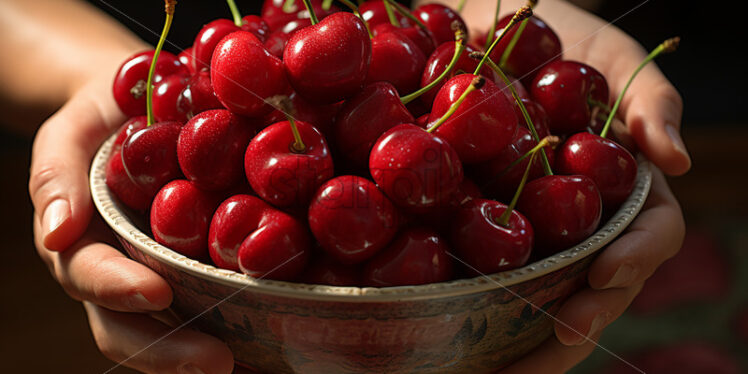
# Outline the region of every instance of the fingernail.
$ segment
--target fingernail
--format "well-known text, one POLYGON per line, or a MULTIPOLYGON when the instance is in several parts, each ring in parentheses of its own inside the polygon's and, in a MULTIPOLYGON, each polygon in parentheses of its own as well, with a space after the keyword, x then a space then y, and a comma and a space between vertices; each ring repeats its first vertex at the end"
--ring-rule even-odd
POLYGON ((633 280, 636 275, 637 271, 632 265, 628 264, 624 264, 619 267, 614 275, 610 280, 603 288, 611 288, 624 286, 630 284, 633 280))
POLYGON ((607 311, 599 314, 594 318, 592 322, 588 333, 586 339, 583 339, 580 345, 587 341, 602 330, 611 315, 607 311))
POLYGON ((70 204, 64 199, 57 199, 48 205, 43 214, 42 219, 43 236, 45 237, 59 228, 61 224, 67 220, 70 216, 70 204))
POLYGON ((133 295, 129 296, 128 301, 127 301, 133 310, 140 310, 155 311, 160 309, 152 303, 142 294, 138 292, 133 295))
POLYGON ((179 374, 205 374, 205 372, 203 371, 195 365, 191 363, 187 363, 179 368, 178 371, 179 374))
POLYGON ((675 150, 680 153, 685 157, 690 159, 687 150, 678 130, 672 125, 668 124, 665 126, 665 130, 672 143, 675 150))

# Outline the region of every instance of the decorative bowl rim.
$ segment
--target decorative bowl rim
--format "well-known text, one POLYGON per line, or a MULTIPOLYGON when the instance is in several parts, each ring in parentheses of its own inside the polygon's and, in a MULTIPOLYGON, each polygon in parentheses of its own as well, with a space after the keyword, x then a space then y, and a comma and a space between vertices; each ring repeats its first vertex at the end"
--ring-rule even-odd
POLYGON ((640 212, 651 188, 652 178, 650 162, 640 156, 638 162, 638 170, 635 185, 631 194, 614 215, 592 235, 577 245, 554 255, 516 269, 484 276, 423 285, 378 288, 368 287, 344 287, 298 283, 254 278, 248 275, 220 268, 191 259, 158 243, 140 230, 126 214, 123 208, 110 191, 105 182, 105 170, 116 134, 105 141, 97 152, 92 162, 89 179, 91 194, 97 210, 108 226, 118 235, 143 253, 164 263, 203 279, 237 288, 236 293, 246 290, 255 292, 292 298, 352 302, 414 301, 424 299, 461 296, 503 288, 534 279, 570 265, 598 251, 622 233, 640 212))

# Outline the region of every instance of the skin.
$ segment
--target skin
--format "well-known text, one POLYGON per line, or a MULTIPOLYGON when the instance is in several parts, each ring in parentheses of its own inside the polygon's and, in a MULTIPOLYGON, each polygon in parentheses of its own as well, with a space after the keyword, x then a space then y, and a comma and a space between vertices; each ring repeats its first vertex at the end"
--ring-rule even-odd
MULTIPOLYGON (((34 227, 36 250, 70 297, 84 302, 93 335, 102 353, 113 360, 146 373, 179 373, 193 367, 207 373, 231 373, 234 359, 226 345, 215 338, 189 329, 179 329, 143 352, 138 351, 170 332, 173 321, 163 311, 171 302, 172 294, 166 282, 145 266, 130 260, 114 248, 114 240, 100 219, 92 219, 93 209, 86 180, 90 160, 99 144, 125 120, 111 96, 111 80, 120 63, 130 55, 148 47, 120 25, 89 6, 75 1, 40 0, 36 1, 8 0, 0 2, 0 49, 15 57, 0 65, 0 104, 13 123, 33 125, 42 119, 25 117, 30 108, 61 108, 39 128, 33 148, 29 190, 35 208, 34 227), (32 50, 26 44, 32 37, 35 44, 32 50), (44 79, 39 79, 38 72, 46 72, 44 79)), ((620 316, 659 265, 678 251, 685 233, 681 211, 661 172, 655 171, 654 186, 644 211, 624 234, 596 259, 589 272, 589 286, 571 297, 559 311, 555 335, 529 355, 500 373, 564 372, 588 356, 604 327, 620 316), (592 321, 600 314, 605 318, 591 330, 592 321), (626 275, 619 270, 626 264, 633 270, 626 275), (591 337, 588 341, 575 332, 591 337)), ((630 141, 668 175, 681 175, 690 168, 690 160, 678 134, 682 109, 681 97, 653 64, 642 71, 623 101, 621 116, 628 125, 620 136, 630 141)), ((619 93, 630 73, 645 56, 645 50, 616 27, 607 27, 565 53, 566 58, 581 60, 599 69, 608 78, 612 92, 619 93)), ((536 10, 558 33, 567 49, 602 27, 605 22, 563 1, 544 0, 536 10)), ((462 16, 475 31, 488 29, 494 2, 469 0, 462 16)), ((522 1, 504 1, 504 9, 517 9, 522 1)), ((455 6, 458 1, 441 1, 455 6)))

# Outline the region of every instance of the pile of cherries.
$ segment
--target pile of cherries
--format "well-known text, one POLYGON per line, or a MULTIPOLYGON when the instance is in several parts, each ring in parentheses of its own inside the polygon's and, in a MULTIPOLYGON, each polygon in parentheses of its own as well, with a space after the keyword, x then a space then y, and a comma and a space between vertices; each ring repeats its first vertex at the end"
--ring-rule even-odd
POLYGON ((122 111, 130 117, 117 134, 106 171, 106 183, 115 196, 135 214, 147 214, 154 240, 186 256, 257 277, 327 285, 380 287, 423 284, 519 268, 531 258, 542 258, 581 242, 596 230, 604 216, 612 214, 632 192, 638 164, 628 151, 606 136, 617 106, 608 108, 609 92, 605 78, 590 65, 561 59, 561 40, 547 24, 533 15, 530 6, 497 20, 496 31, 473 39, 473 45, 467 45, 467 27, 456 10, 430 3, 412 11, 390 0, 364 1, 357 7, 349 1, 265 0, 261 15, 240 16, 232 0, 228 2, 234 18, 214 20, 203 27, 192 46, 177 56, 160 51, 174 15, 175 1, 166 0, 167 23, 156 50, 139 53, 124 62, 114 80, 113 95, 122 111))

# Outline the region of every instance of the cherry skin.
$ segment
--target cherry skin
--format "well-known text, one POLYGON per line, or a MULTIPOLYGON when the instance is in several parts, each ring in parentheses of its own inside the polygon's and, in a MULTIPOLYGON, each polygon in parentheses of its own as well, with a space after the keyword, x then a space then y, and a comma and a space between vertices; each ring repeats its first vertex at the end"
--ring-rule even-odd
POLYGON ((121 155, 124 167, 128 175, 133 181, 138 186, 149 196, 155 196, 160 189, 169 182, 182 176, 177 159, 177 139, 181 130, 182 124, 177 122, 161 122, 132 133, 123 143, 121 155))
POLYGON ((158 193, 153 201, 150 214, 150 223, 154 238, 159 243, 190 258, 202 260, 208 258, 208 241, 209 225, 214 212, 220 201, 217 195, 199 189, 191 182, 184 180, 175 180, 164 186, 158 193))
POLYGON ((367 84, 378 82, 389 82, 396 88, 400 95, 405 95, 419 89, 420 77, 426 63, 426 57, 415 43, 402 33, 398 32, 387 32, 378 34, 371 41, 372 48, 371 61, 366 79, 367 84))
POLYGON ((242 24, 241 29, 252 33, 261 41, 264 42, 266 41, 270 33, 270 29, 268 25, 260 16, 256 15, 248 15, 243 17, 242 18, 242 24))
POLYGON ((197 70, 195 64, 193 50, 191 46, 185 49, 177 55, 178 61, 188 68, 190 74, 195 74, 197 70))
POLYGON ((450 8, 440 4, 431 4, 425 4, 418 7, 413 11, 413 15, 417 18, 430 30, 434 37, 437 45, 454 40, 455 31, 453 27, 454 22, 459 28, 464 31, 466 39, 469 39, 467 25, 457 12, 450 8))
POLYGON ((129 135, 146 127, 148 119, 144 116, 138 116, 127 120, 120 128, 113 144, 111 154, 107 163, 105 171, 105 181, 107 186, 110 190, 117 198, 121 202, 126 206, 138 212, 145 212, 150 208, 152 197, 147 194, 130 179, 125 170, 122 162, 121 151, 121 146, 129 135))
POLYGON ((341 176, 330 180, 321 186, 309 206, 308 219, 312 233, 325 251, 339 262, 349 265, 363 262, 385 247, 396 234, 398 213, 390 200, 369 180, 355 176, 341 176))
POLYGON ((195 64, 197 69, 208 68, 211 66, 211 59, 215 49, 219 42, 226 36, 241 29, 235 25, 233 21, 226 19, 216 19, 203 26, 196 36, 193 46, 193 52, 195 64))
POLYGON ((227 110, 211 110, 199 114, 193 118, 181 129, 177 143, 177 156, 182 171, 186 178, 202 189, 216 191, 225 190, 238 184, 243 177, 243 167, 244 153, 250 141, 257 131, 259 124, 255 121, 233 114, 227 110))
POLYGON ((453 269, 452 258, 448 255, 449 249, 445 240, 431 229, 422 227, 415 227, 407 229, 399 234, 388 247, 379 252, 365 265, 363 273, 363 281, 365 285, 375 287, 384 287, 414 285, 419 285, 447 281, 452 278, 453 269))
POLYGON ((155 120, 158 122, 173 121, 185 123, 187 119, 187 114, 178 104, 179 98, 181 94, 187 86, 190 80, 189 77, 178 75, 173 75, 166 78, 154 85, 153 100, 152 104, 155 120))
MULTIPOLYGON (((316 129, 327 138, 331 134, 334 121, 342 106, 342 102, 328 105, 318 105, 312 104, 302 98, 293 91, 289 96, 291 105, 294 109, 294 117, 296 120, 313 124, 316 129)), ((285 114, 279 110, 275 110, 267 115, 262 120, 264 124, 269 125, 286 120, 285 114)))
POLYGON ((338 102, 360 91, 364 84, 372 55, 372 45, 363 22, 351 13, 339 12, 329 16, 317 24, 297 31, 291 36, 284 51, 283 62, 288 80, 298 94, 312 103, 327 104, 338 102))
POLYGON ((470 200, 483 198, 482 190, 469 178, 464 178, 458 189, 440 206, 424 214, 415 215, 414 219, 418 224, 425 225, 434 229, 438 232, 447 235, 451 234, 451 224, 457 214, 470 200))
MULTIPOLYGON (((484 162, 496 157, 511 142, 518 128, 518 120, 514 112, 513 105, 499 87, 490 81, 486 81, 484 86, 469 94, 457 110, 450 118, 434 131, 434 134, 447 141, 455 150, 463 163, 468 164, 484 162)), ((462 74, 450 79, 440 90, 435 100, 429 119, 429 128, 444 115, 470 85, 477 76, 470 74, 462 74)))
POLYGON ((308 19, 300 19, 291 21, 284 26, 270 33, 264 43, 264 44, 269 53, 279 58, 283 58, 283 53, 288 41, 295 32, 303 28, 311 25, 311 20, 307 18, 308 19))
POLYGON ((301 276, 300 281, 304 283, 312 284, 347 287, 360 285, 360 269, 356 266, 345 265, 335 261, 332 257, 325 255, 315 257, 301 276))
POLYGON ((310 253, 310 236, 300 221, 287 214, 272 207, 260 199, 251 195, 239 194, 226 199, 217 209, 210 224, 209 235, 209 253, 212 260, 220 267, 236 271, 242 271, 252 276, 281 280, 289 280, 294 278, 302 271, 308 260, 310 253))
POLYGON ((609 211, 614 211, 626 200, 633 190, 636 181, 637 167, 636 161, 629 151, 613 141, 593 134, 585 133, 578 133, 568 138, 557 153, 557 172, 564 174, 577 174, 584 175, 593 180, 600 192, 604 208, 609 211))
POLYGON ((320 185, 334 176, 333 161, 326 142, 321 133, 311 125, 305 122, 295 121, 305 148, 302 152, 293 149, 294 137, 289 121, 284 121, 272 125, 261 131, 250 143, 246 150, 244 161, 246 177, 255 192, 266 201, 278 207, 304 207, 314 195, 320 185))
POLYGON ((147 116, 137 116, 129 119, 120 127, 118 131, 112 147, 112 151, 120 150, 122 145, 129 136, 133 133, 147 127, 147 116))
POLYGON ((535 233, 535 253, 542 257, 546 257, 577 244, 594 233, 601 219, 602 207, 600 193, 592 180, 586 176, 578 175, 554 175, 542 177, 527 183, 517 205, 517 209, 523 213, 530 221, 535 233))
POLYGON ((521 267, 528 261, 533 247, 533 229, 528 220, 516 210, 512 211, 508 222, 505 226, 497 223, 497 219, 507 210, 506 205, 496 201, 484 199, 475 199, 467 203, 459 212, 453 225, 452 238, 452 243, 459 258, 468 264, 468 272, 474 275, 485 275, 521 267))
POLYGON ((414 121, 413 117, 402 103, 394 86, 385 82, 378 82, 366 86, 362 91, 345 102, 338 115, 334 125, 335 140, 340 153, 350 166, 356 169, 367 169, 369 160, 369 153, 377 139, 386 131, 393 127, 403 123, 410 123, 414 121))
MULTIPOLYGON (((267 24, 270 30, 274 31, 282 27, 288 23, 298 19, 309 19, 310 16, 304 5, 302 0, 295 0, 291 7, 290 12, 286 13, 283 8, 284 4, 287 0, 265 0, 261 12, 261 17, 267 24)), ((332 6, 327 10, 322 8, 322 0, 312 0, 311 2, 316 15, 321 20, 331 14, 340 11, 339 7, 332 6)))
MULTIPOLYGON (((384 4, 384 0, 370 0, 362 3, 359 7, 359 11, 362 17, 367 23, 370 28, 373 29, 380 25, 387 24, 392 26, 384 4)), ((401 27, 409 27, 412 23, 408 18, 396 11, 394 7, 391 8, 398 22, 401 27)))
POLYGON ((282 94, 287 90, 287 83, 283 69, 283 62, 268 53, 261 42, 252 33, 244 31, 237 31, 223 38, 216 47, 211 64, 211 81, 217 97, 225 107, 234 113, 251 117, 259 117, 272 111, 272 107, 265 102, 267 98, 282 94))
MULTIPOLYGON (((559 37, 546 23, 536 16, 531 16, 516 44, 513 48, 503 68, 505 72, 520 78, 524 82, 530 83, 541 68, 548 63, 562 58, 562 46, 559 37)), ((508 31, 501 41, 495 47, 490 56, 494 62, 499 63, 503 54, 519 28, 515 27, 508 31)), ((508 24, 514 14, 503 17, 499 20, 494 38, 497 38, 508 24)), ((480 45, 485 45, 485 35, 480 43, 480 45)))
POLYGON ((375 37, 381 34, 391 32, 398 32, 400 33, 412 41, 421 51, 426 57, 430 56, 436 48, 435 41, 431 32, 416 26, 404 27, 398 28, 389 23, 383 23, 372 28, 372 33, 375 37))
POLYGON ((180 94, 177 100, 177 107, 179 111, 186 114, 187 118, 191 118, 200 113, 212 109, 223 109, 223 106, 216 95, 210 79, 210 73, 208 69, 203 69, 190 78, 186 86, 180 94))
POLYGON ((591 118, 591 100, 608 104, 609 95, 608 86, 604 76, 593 68, 583 63, 574 61, 558 60, 548 64, 538 72, 530 88, 533 99, 545 109, 551 120, 551 132, 555 134, 570 134, 583 131, 589 125, 591 118))
POLYGON ((391 128, 378 139, 371 151, 369 165, 373 179, 386 195, 397 205, 411 211, 420 212, 440 206, 458 189, 463 179, 463 171, 461 162, 454 149, 444 140, 412 124, 403 124, 391 128))
MULTIPOLYGON (((153 58, 154 50, 138 53, 127 59, 120 67, 114 79, 113 88, 113 92, 114 98, 122 112, 129 117, 133 117, 146 114, 146 83, 150 66, 153 58)), ((178 75, 189 76, 189 69, 179 61, 176 56, 166 51, 162 51, 159 56, 156 66, 153 78, 154 85, 170 75, 178 75)))

